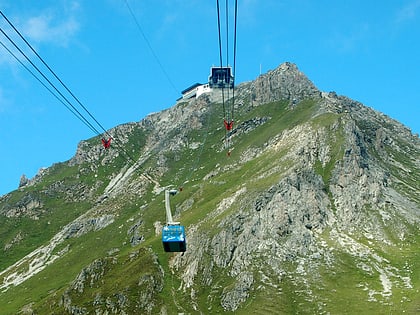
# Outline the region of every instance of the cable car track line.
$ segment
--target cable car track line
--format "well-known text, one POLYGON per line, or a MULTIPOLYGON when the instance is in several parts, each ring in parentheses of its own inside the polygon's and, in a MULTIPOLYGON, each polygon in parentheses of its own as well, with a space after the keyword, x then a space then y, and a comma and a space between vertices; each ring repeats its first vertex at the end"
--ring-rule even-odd
POLYGON ((232 98, 233 99, 232 104, 232 111, 231 116, 233 121, 234 119, 234 110, 235 90, 236 70, 236 61, 237 41, 237 19, 238 5, 237 0, 235 0, 235 11, 234 16, 235 14, 234 21, 234 43, 233 70, 233 77, 234 79, 232 93, 233 93, 232 98))
MULTIPOLYGON (((26 44, 38 58, 60 83, 66 90, 76 101, 85 111, 95 122, 103 131, 103 132, 109 136, 107 131, 99 122, 90 112, 81 102, 67 86, 58 76, 44 60, 37 52, 32 46, 20 32, 3 13, 1 10, 0 12, 3 17, 19 36, 26 44)), ((102 134, 98 132, 98 135, 102 134)), ((31 64, 33 64, 32 61, 31 64)))
MULTIPOLYGON (((79 116, 76 111, 75 111, 69 106, 51 89, 38 77, 37 77, 35 73, 28 68, 2 41, 0 41, 0 43, 7 52, 16 59, 17 62, 19 63, 45 88, 61 103, 76 117, 83 123, 86 124, 82 117, 79 116)), ((90 125, 86 125, 95 133, 97 133, 97 130, 93 129, 90 125)))
POLYGON ((131 7, 128 2, 128 0, 125 0, 125 3, 139 31, 146 43, 153 56, 158 64, 169 83, 177 94, 180 94, 178 90, 173 82, 170 78, 168 74, 160 60, 151 45, 142 28, 131 7))
MULTIPOLYGON (((234 21, 233 64, 233 69, 232 84, 231 82, 230 71, 225 74, 223 80, 228 82, 222 82, 221 87, 223 114, 223 119, 225 127, 225 145, 228 151, 228 157, 230 154, 230 134, 231 136, 234 120, 235 91, 236 62, 237 42, 237 21, 238 5, 237 0, 235 0, 234 21), (227 99, 226 102, 224 93, 225 83, 227 86, 227 99), (230 98, 230 88, 232 88, 232 98, 230 98), (227 73, 229 73, 229 78, 227 77, 227 73)), ((220 9, 219 0, 216 0, 217 17, 218 31, 219 53, 220 66, 221 72, 225 67, 223 66, 222 47, 221 25, 220 18, 220 9)), ((226 68, 229 69, 228 61, 229 63, 229 11, 228 0, 225 0, 226 34, 226 62, 227 60, 226 68)))
MULTIPOLYGON (((73 113, 93 131, 100 135, 100 132, 92 125, 68 99, 68 98, 63 95, 63 93, 58 90, 58 89, 42 72, 29 58, 16 44, 4 31, 1 27, 0 30, 1 32, 12 44, 25 58, 37 71, 54 89, 69 105, 74 111, 70 110, 73 113)), ((0 13, 4 16, 2 12, 0 10, 0 13)))
MULTIPOLYGON (((34 63, 10 37, 6 33, 1 27, 0 30, 1 32, 8 40, 44 79, 58 94, 58 95, 51 89, 12 52, 4 43, 0 41, 1 45, 38 81, 59 101, 75 116, 98 136, 101 136, 102 133, 88 120, 56 86, 34 63), (59 96, 61 96, 61 100, 59 96)), ((2 16, 19 36, 38 58, 43 64, 73 98, 103 131, 108 137, 113 138, 105 128, 99 122, 93 115, 81 102, 69 88, 64 83, 45 61, 35 50, 4 14, 0 11, 1 16, 2 16)), ((116 138, 114 142, 116 146, 122 153, 123 158, 130 164, 133 166, 138 162, 130 155, 120 143, 120 141, 116 138)), ((137 167, 143 170, 144 174, 143 175, 149 180, 154 183, 156 182, 139 164, 137 167)))

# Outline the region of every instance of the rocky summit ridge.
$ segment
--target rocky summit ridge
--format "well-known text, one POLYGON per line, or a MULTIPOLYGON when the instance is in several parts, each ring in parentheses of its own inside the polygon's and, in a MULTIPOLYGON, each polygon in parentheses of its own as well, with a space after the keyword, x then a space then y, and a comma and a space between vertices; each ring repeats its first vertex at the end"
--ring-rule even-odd
POLYGON ((140 121, 117 126, 108 131, 119 145, 104 151, 97 138, 81 141, 73 158, 43 170, 34 178, 21 180, 21 188, 0 198, 1 233, 0 302, 7 314, 206 314, 234 312, 240 314, 339 314, 420 313, 420 236, 420 140, 409 129, 391 118, 347 97, 321 91, 292 63, 284 63, 255 80, 238 85, 235 94, 235 128, 227 135, 231 142, 232 155, 227 158, 219 92, 203 95, 196 99, 182 100, 162 112, 150 114, 140 121), (187 249, 186 253, 170 254, 163 252, 159 234, 164 223, 163 191, 170 187, 183 189, 171 199, 176 219, 187 228, 187 249))

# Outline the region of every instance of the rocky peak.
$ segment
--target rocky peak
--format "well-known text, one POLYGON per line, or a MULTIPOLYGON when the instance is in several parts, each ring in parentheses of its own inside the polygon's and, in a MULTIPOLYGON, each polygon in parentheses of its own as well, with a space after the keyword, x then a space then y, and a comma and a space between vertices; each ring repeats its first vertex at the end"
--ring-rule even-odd
MULTIPOLYGON (((81 142, 75 157, 52 172, 56 177, 49 177, 48 172, 30 187, 23 185, 17 194, 0 198, 0 214, 17 221, 25 215, 43 224, 27 225, 44 236, 47 230, 36 230, 40 226, 48 226, 51 231, 56 223, 46 217, 65 207, 65 217, 77 210, 77 219, 60 222, 47 245, 43 244, 1 273, 4 291, 15 284, 14 298, 19 284, 42 269, 46 299, 36 304, 35 313, 119 313, 123 314, 222 313, 226 311, 257 314, 274 313, 339 313, 344 302, 353 314, 371 308, 373 313, 387 313, 397 306, 408 313, 418 311, 416 287, 420 284, 414 271, 419 269, 417 232, 420 222, 419 202, 420 142, 404 126, 358 102, 332 92, 322 94, 294 64, 284 63, 276 69, 238 86, 237 123, 230 135, 234 148, 229 158, 220 152, 225 136, 223 125, 212 121, 207 130, 208 117, 216 116, 221 106, 217 94, 203 95, 197 99, 182 101, 162 112, 150 114, 140 122, 118 126, 109 131, 125 149, 136 153, 136 163, 128 165, 118 157, 119 149, 103 150, 98 137, 81 142), (162 187, 179 181, 193 160, 199 161, 196 172, 183 191, 172 198, 176 219, 186 226, 188 250, 181 254, 163 253, 160 236, 164 214, 163 189, 154 189, 144 174, 145 168, 162 187), (80 264, 80 273, 62 271, 60 282, 66 276, 67 288, 57 283, 50 267, 56 259, 63 265, 80 264), (28 265, 38 267, 34 271, 24 276, 28 265), (349 302, 349 294, 360 303, 360 307, 349 302)), ((11 253, 20 246, 28 244, 26 233, 6 230, 3 249, 11 253)), ((24 286, 22 303, 30 303, 33 298, 24 286)), ((0 295, 0 304, 8 300, 0 295)))
POLYGON ((25 186, 29 183, 29 179, 27 178, 25 174, 23 174, 20 179, 19 186, 19 188, 25 186))
POLYGON ((247 85, 246 87, 251 96, 254 105, 258 105, 281 100, 289 100, 291 105, 296 104, 304 99, 320 98, 320 92, 310 80, 299 70, 295 64, 286 61, 277 68, 259 76, 256 80, 247 85))

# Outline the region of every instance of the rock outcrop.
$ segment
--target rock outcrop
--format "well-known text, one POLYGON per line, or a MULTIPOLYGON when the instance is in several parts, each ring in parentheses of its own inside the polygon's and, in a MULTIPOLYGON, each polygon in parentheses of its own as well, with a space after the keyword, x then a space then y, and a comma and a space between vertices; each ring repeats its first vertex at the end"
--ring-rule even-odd
POLYGON ((397 310, 415 313, 418 309, 417 275, 420 216, 420 141, 405 126, 358 102, 332 92, 321 92, 294 64, 285 63, 276 69, 237 87, 234 130, 224 133, 219 92, 179 103, 159 113, 150 114, 139 122, 118 126, 108 131, 118 145, 105 151, 96 138, 80 142, 74 158, 43 171, 34 181, 23 178, 19 191, 0 197, 0 214, 11 227, 14 223, 18 228, 7 230, 1 247, 12 263, 0 273, 0 300, 12 285, 17 291, 23 282, 40 273, 51 281, 51 285, 44 283, 44 305, 34 304, 29 295, 21 306, 22 311, 80 314, 149 314, 242 312, 247 313, 339 313, 345 303, 353 314, 368 308, 380 314, 397 310), (173 254, 163 253, 159 234, 165 219, 163 190, 175 187, 184 188, 172 199, 175 219, 185 225, 187 233, 187 252, 173 254), (66 280, 56 286, 48 268, 58 262, 64 267, 80 261, 82 267, 76 271, 61 270, 66 280), (34 245, 27 240, 32 230, 20 228, 21 221, 26 223, 42 241, 34 245), (233 153, 226 158, 225 143, 229 139, 233 153))

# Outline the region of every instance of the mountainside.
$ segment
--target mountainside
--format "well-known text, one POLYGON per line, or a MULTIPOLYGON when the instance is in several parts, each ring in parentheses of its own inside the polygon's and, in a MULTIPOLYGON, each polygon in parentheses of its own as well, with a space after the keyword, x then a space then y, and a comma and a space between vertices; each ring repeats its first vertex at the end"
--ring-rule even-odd
POLYGON ((252 81, 239 85, 235 91, 235 128, 228 134, 232 153, 227 157, 220 91, 204 94, 199 99, 182 100, 167 110, 149 115, 139 122, 120 125, 108 131, 115 140, 109 150, 104 150, 97 137, 81 142, 73 158, 40 171, 33 179, 22 179, 20 189, 0 197, 0 314, 206 314, 234 312, 238 314, 413 314, 420 313, 420 139, 397 121, 346 97, 320 91, 294 64, 286 63, 252 81), (165 223, 164 189, 183 188, 170 200, 175 213, 175 219, 185 226, 187 235, 187 252, 172 254, 163 252, 160 230, 165 223))

